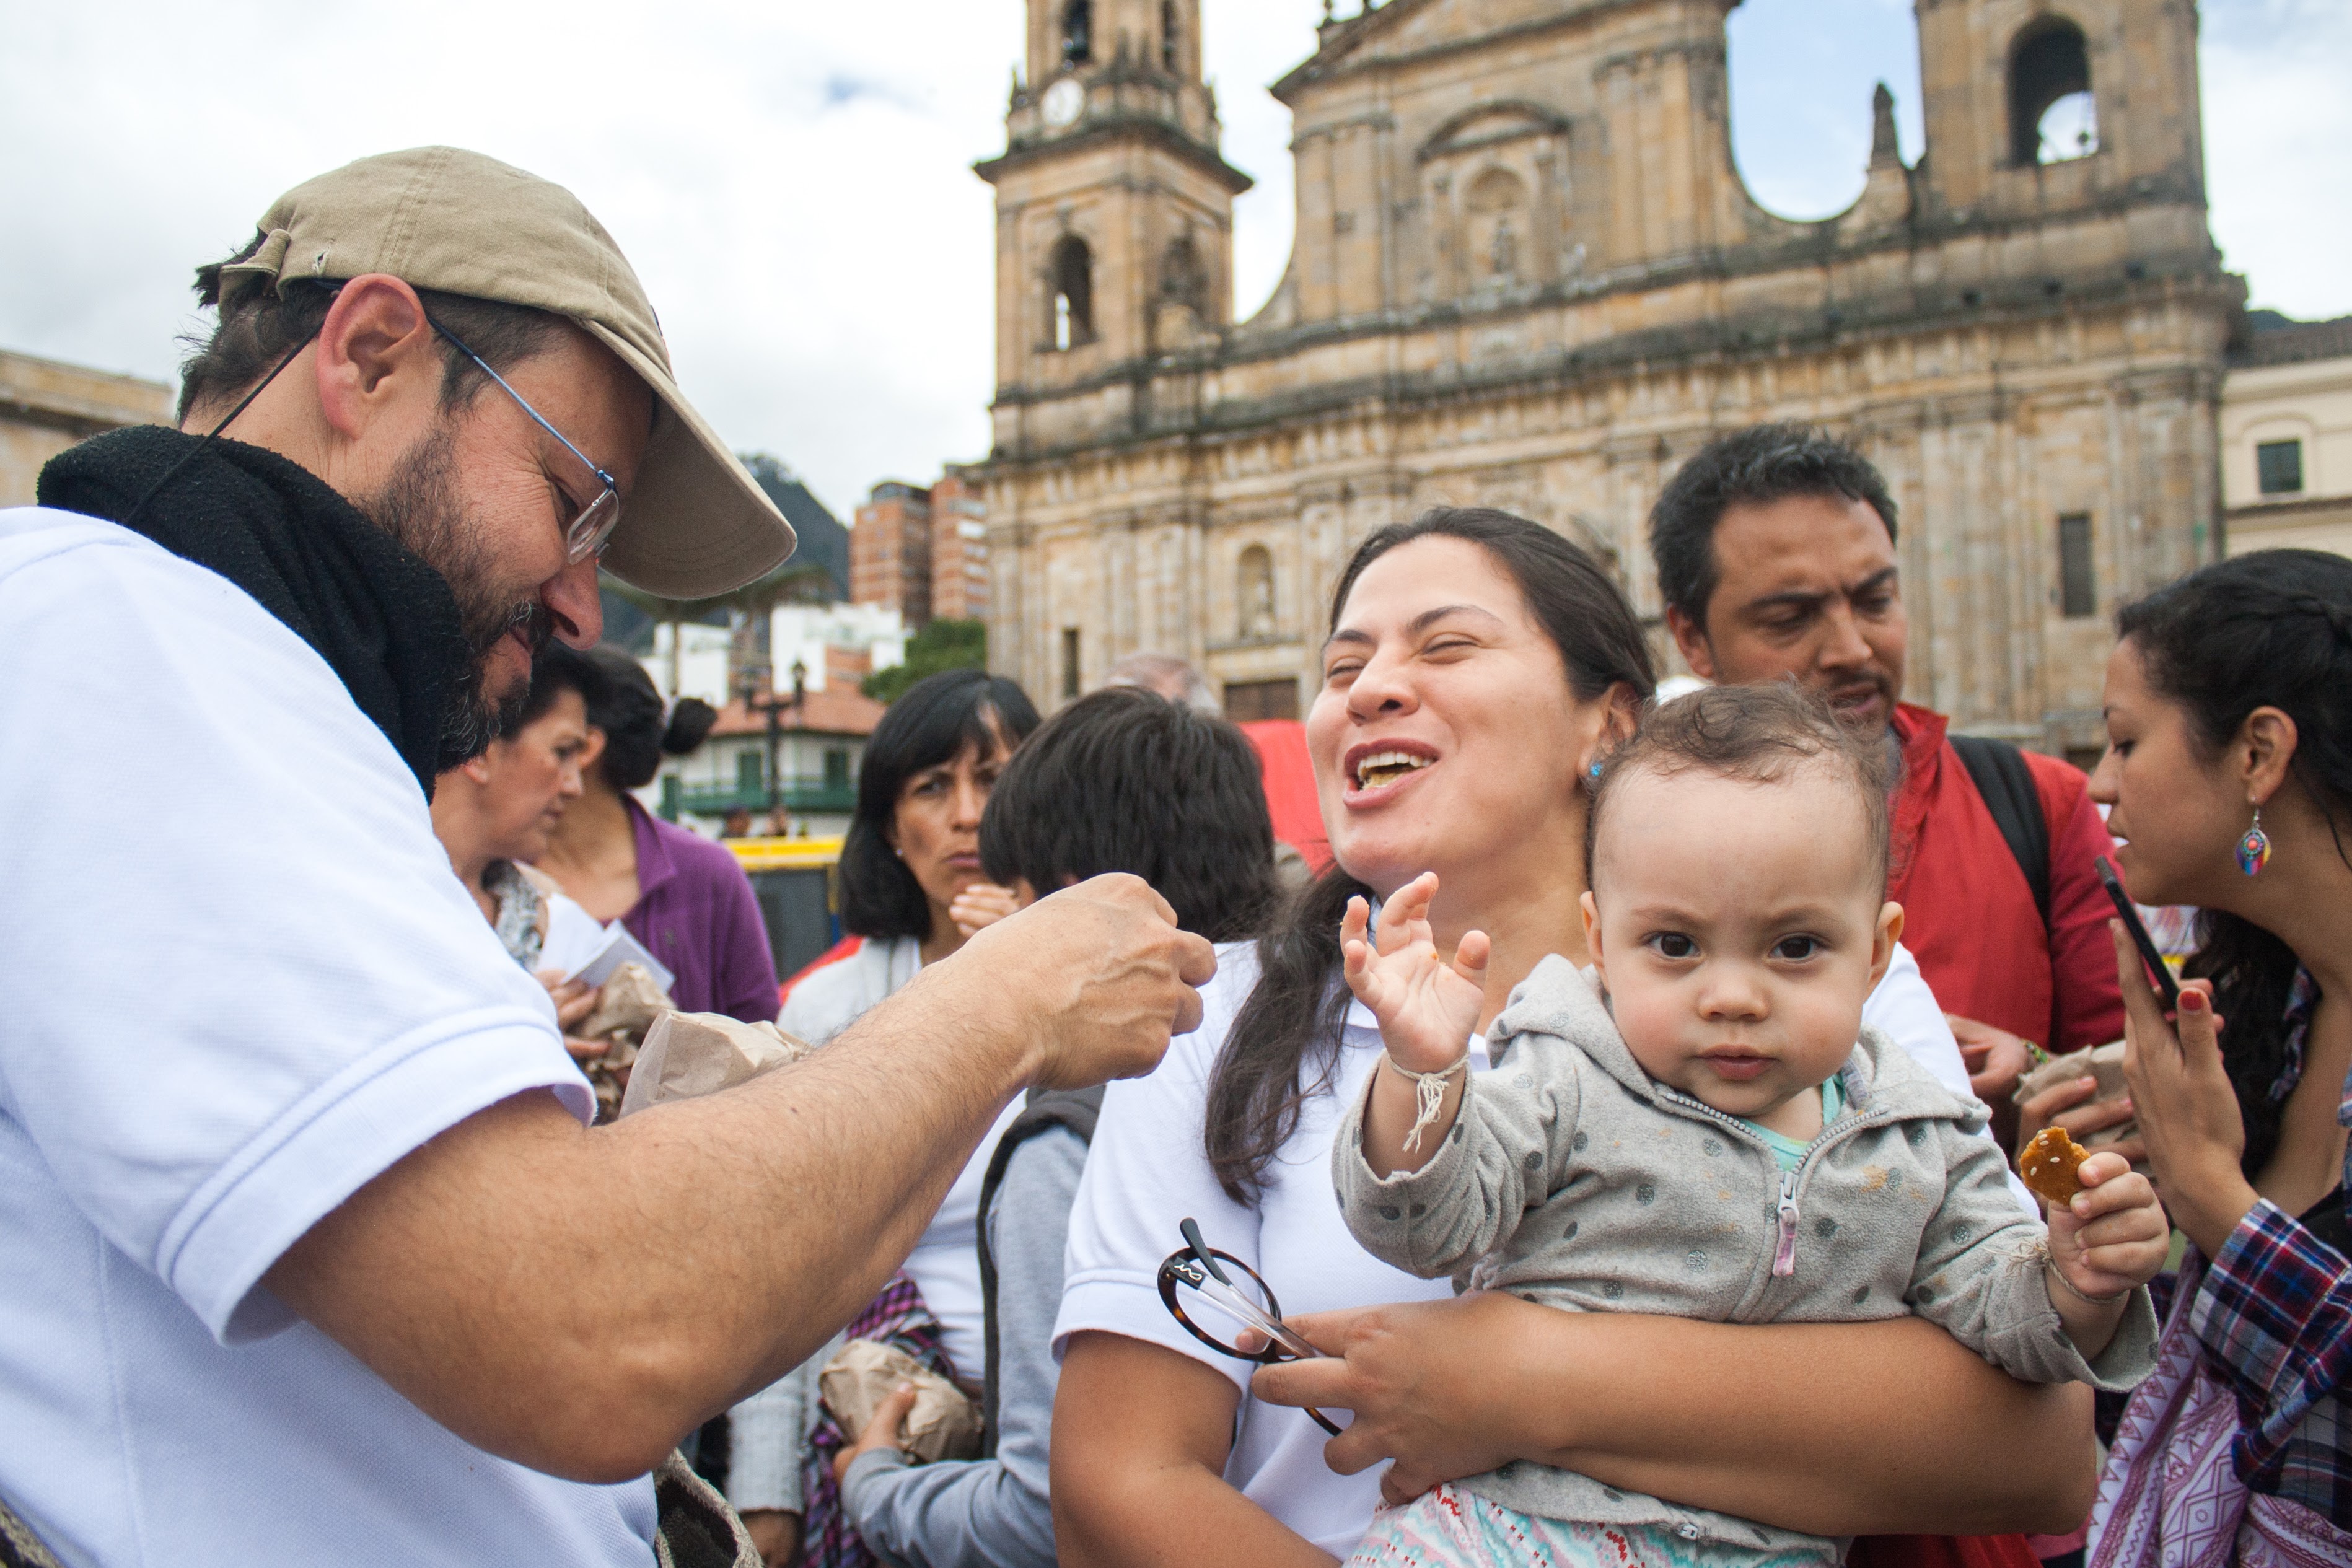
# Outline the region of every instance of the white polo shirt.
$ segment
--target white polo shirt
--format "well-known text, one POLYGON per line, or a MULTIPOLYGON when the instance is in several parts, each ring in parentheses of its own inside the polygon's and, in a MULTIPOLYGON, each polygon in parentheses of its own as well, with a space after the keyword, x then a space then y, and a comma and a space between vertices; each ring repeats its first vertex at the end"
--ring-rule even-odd
POLYGON ((451 872, 414 778, 321 658, 237 588, 113 525, 55 510, 0 510, 0 1493, 69 1564, 649 1564, 655 1518, 650 1481, 596 1488, 553 1479, 477 1450, 434 1422, 257 1284, 287 1247, 355 1189, 440 1131, 508 1095, 549 1089, 584 1121, 593 1100, 562 1047, 545 990, 511 962, 451 872))

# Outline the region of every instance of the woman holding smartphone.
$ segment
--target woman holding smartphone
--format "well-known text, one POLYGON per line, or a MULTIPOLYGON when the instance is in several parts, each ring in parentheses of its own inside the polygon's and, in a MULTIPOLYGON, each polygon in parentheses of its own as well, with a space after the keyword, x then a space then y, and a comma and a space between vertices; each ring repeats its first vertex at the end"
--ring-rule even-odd
POLYGON ((2175 1285, 2157 1371, 2126 1408, 2093 1512, 2092 1568, 2137 1568, 2156 1563, 2339 1563, 2352 1561, 2352 1417, 2342 1395, 2352 1376, 2352 1224, 2347 1224, 2347 1122, 2352 1122, 2352 560, 2315 551, 2277 549, 2216 563, 2123 610, 2105 692, 2110 746, 2090 786, 2119 838, 2122 877, 2138 902, 2200 905, 2200 947, 2170 1018, 2119 921, 2116 946, 2127 1010, 2126 1082, 2150 1166, 2166 1207, 2191 1244, 2175 1285))

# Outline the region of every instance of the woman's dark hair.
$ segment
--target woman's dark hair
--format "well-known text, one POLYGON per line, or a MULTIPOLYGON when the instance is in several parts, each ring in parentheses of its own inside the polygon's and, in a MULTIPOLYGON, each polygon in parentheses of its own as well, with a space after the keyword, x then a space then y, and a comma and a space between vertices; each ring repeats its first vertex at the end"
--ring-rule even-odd
POLYGON ((1022 877, 1042 896, 1075 880, 1113 872, 1135 873, 1169 901, 1181 928, 1218 942, 1257 936, 1276 899, 1273 837, 1258 756, 1249 740, 1231 724, 1138 688, 1104 689, 1063 708, 1025 742, 994 785, 981 827, 981 860, 991 881, 1004 884, 1022 877))
POLYGON ((526 700, 503 732, 508 738, 545 716, 562 692, 578 693, 593 723, 593 715, 604 687, 605 674, 583 654, 558 641, 551 640, 534 655, 530 683, 526 700))
MULTIPOLYGON (((1259 943, 1260 978, 1237 1015, 1208 1087, 1204 1124, 1205 1152, 1223 1188, 1238 1202, 1254 1203, 1262 1189, 1265 1171, 1294 1128, 1305 1101, 1327 1087, 1338 1053, 1349 992, 1337 979, 1342 957, 1338 929, 1349 898, 1372 893, 1336 864, 1293 897, 1275 926, 1259 943)), ((1530 613, 1559 651, 1570 692, 1581 704, 1601 700, 1621 684, 1646 700, 1656 685, 1650 651, 1640 624, 1617 585, 1591 557, 1557 534, 1519 516, 1487 508, 1442 508, 1374 530, 1358 549, 1333 590, 1330 626, 1336 631, 1353 586, 1370 563, 1398 547, 1432 536, 1461 539, 1480 546, 1517 585, 1530 613)))
POLYGON ((665 705, 654 683, 638 661, 618 649, 601 645, 582 656, 600 676, 600 688, 587 699, 589 723, 604 734, 605 743, 595 769, 616 792, 641 789, 656 777, 663 756, 684 756, 698 748, 717 719, 717 710, 698 698, 682 698, 665 718, 665 705))
POLYGON ((905 780, 918 772, 950 762, 969 747, 985 757, 999 742, 1015 749, 1039 724, 1037 712, 1017 683, 974 668, 940 672, 916 682, 890 706, 867 743, 861 766, 857 798, 838 864, 842 923, 848 932, 871 938, 927 937, 932 911, 912 872, 895 854, 889 835, 905 780))
MULTIPOLYGON (((2345 827, 2352 810, 2352 559, 2309 549, 2271 549, 2212 564, 2118 611, 2117 635, 2132 643, 2153 688, 2188 711, 2193 735, 2210 755, 2221 751, 2257 706, 2275 706, 2294 720, 2298 735, 2290 771, 2329 821, 2338 854, 2346 857, 2345 827)), ((2284 1013, 2299 961, 2283 940, 2241 916, 2208 908, 2199 916, 2199 949, 2185 967, 2188 974, 2213 979, 2215 1010, 2229 1019, 2222 1056, 2238 1099, 2246 1136, 2242 1168, 2251 1181, 2275 1153, 2286 1096, 2277 1092, 2288 1050, 2284 1013)))

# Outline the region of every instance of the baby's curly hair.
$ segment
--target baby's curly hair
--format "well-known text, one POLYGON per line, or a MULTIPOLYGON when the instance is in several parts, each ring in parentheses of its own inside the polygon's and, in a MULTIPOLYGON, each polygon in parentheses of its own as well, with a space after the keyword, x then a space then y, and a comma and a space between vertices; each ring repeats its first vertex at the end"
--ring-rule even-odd
POLYGON ((1890 744, 1860 737, 1841 723, 1826 701, 1791 683, 1713 686, 1647 708, 1634 737, 1604 759, 1596 780, 1587 824, 1585 852, 1588 880, 1591 879, 1603 810, 1625 778, 1640 772, 1665 778, 1692 769, 1750 782, 1779 782, 1792 769, 1818 764, 1848 779, 1858 797, 1882 888, 1893 872, 1891 800, 1900 781, 1900 757, 1890 744))

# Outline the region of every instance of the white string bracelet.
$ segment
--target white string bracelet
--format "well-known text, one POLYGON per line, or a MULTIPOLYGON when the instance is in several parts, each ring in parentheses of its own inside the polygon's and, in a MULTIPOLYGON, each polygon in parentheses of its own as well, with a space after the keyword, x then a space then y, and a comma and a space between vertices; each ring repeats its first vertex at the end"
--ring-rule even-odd
POLYGON ((1384 1048, 1381 1059, 1389 1069, 1415 1083, 1415 1116, 1402 1145, 1402 1152, 1409 1155, 1418 1151, 1423 1130, 1435 1123, 1441 1113, 1447 1081, 1466 1071, 1470 1056, 1466 1049, 1463 1056, 1445 1068, 1431 1072, 1417 1072, 1404 1067, 1384 1048))
POLYGON ((2047 1270, 2047 1278, 2054 1281, 2067 1293, 2084 1304, 2096 1308, 2105 1308, 2123 1301, 2131 1293, 2130 1290, 2104 1297, 2092 1295, 2074 1286, 2061 1270, 2053 1265, 2047 1270))

